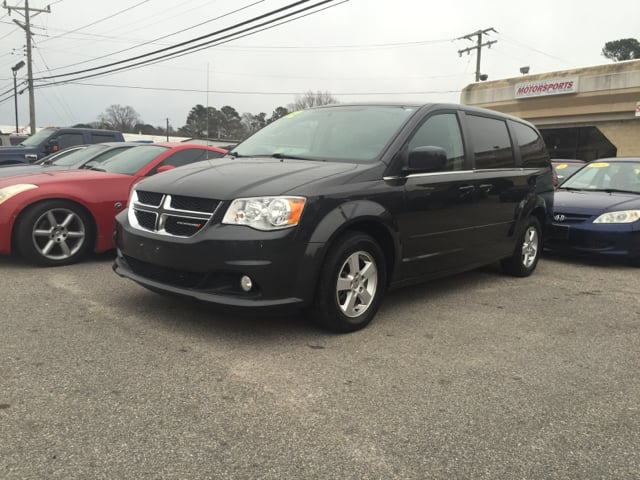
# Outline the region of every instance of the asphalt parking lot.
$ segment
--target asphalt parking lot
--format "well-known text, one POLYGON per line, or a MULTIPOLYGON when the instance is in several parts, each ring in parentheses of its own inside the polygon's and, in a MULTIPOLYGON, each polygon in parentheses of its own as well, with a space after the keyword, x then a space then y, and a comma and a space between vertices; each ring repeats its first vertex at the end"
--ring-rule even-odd
POLYGON ((389 294, 375 321, 365 330, 349 335, 333 335, 316 329, 299 316, 284 318, 232 317, 195 304, 156 295, 111 273, 112 253, 69 267, 39 269, 12 258, 0 258, 2 305, 0 317, 0 479, 635 479, 640 478, 640 325, 639 270, 617 263, 545 255, 532 278, 505 277, 494 266, 389 294))

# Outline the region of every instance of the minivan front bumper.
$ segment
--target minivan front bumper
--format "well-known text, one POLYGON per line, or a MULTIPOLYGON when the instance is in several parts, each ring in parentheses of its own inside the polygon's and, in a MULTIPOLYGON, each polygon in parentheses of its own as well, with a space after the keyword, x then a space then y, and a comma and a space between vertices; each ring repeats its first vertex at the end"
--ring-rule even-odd
POLYGON ((117 256, 112 269, 119 275, 130 279, 153 291, 186 297, 222 306, 270 310, 296 310, 312 302, 319 265, 319 255, 322 244, 297 241, 295 229, 280 230, 273 232, 262 232, 243 226, 213 225, 190 238, 167 237, 138 229, 130 225, 125 213, 118 216, 114 234, 117 256), (251 289, 247 291, 241 287, 243 276, 251 280, 251 289))

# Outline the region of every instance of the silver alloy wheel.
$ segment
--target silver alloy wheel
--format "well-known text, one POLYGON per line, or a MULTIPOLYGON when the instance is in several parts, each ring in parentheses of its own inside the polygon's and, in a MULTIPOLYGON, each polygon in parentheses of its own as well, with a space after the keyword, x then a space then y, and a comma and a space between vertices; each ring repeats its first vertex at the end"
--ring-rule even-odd
POLYGON ((534 263, 537 257, 539 245, 539 240, 538 231, 534 226, 529 226, 525 233, 523 242, 522 251, 522 261, 525 268, 530 268, 534 263))
POLYGON ((348 317, 355 318, 363 314, 371 305, 377 291, 378 279, 378 271, 374 258, 368 253, 364 251, 358 251, 351 254, 345 261, 340 269, 337 280, 336 289, 336 297, 338 305, 342 313, 348 317))
POLYGON ((86 231, 84 223, 81 217, 75 212, 69 209, 63 208, 54 208, 43 213, 36 221, 33 225, 32 233, 32 237, 34 245, 39 254, 48 259, 57 261, 67 259, 77 253, 82 247, 85 241, 86 231))

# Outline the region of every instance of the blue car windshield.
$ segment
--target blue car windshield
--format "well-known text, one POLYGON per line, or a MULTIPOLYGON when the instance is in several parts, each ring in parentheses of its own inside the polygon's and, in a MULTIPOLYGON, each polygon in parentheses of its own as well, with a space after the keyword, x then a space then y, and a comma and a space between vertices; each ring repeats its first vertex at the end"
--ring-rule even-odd
POLYGON ((231 153, 238 156, 266 156, 280 158, 292 158, 369 163, 376 160, 393 137, 416 111, 415 107, 389 106, 338 106, 333 106, 294 112, 268 125, 237 146, 231 153))
POLYGON ((591 162, 583 168, 571 176, 561 185, 560 189, 596 191, 627 192, 640 194, 640 159, 626 161, 608 161, 604 159, 591 162))

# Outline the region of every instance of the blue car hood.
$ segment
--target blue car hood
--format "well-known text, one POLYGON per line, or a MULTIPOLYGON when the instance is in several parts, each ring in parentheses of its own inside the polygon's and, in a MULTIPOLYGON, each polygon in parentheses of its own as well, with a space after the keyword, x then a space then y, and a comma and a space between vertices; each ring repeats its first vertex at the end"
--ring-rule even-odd
POLYGON ((554 212, 571 213, 587 215, 594 215, 609 211, 640 209, 640 194, 622 193, 611 193, 596 191, 572 191, 559 189, 554 195, 554 212))

